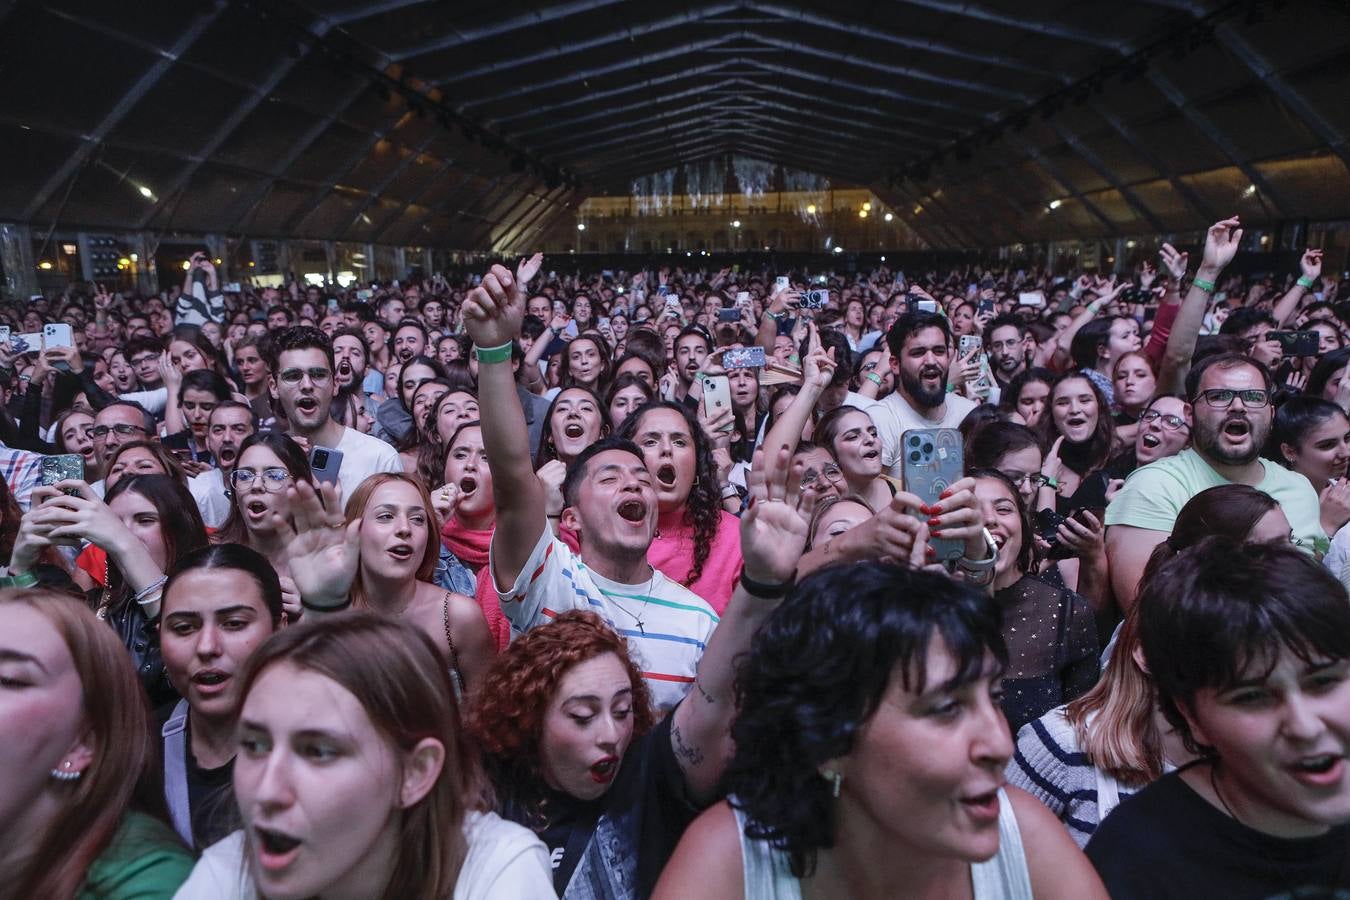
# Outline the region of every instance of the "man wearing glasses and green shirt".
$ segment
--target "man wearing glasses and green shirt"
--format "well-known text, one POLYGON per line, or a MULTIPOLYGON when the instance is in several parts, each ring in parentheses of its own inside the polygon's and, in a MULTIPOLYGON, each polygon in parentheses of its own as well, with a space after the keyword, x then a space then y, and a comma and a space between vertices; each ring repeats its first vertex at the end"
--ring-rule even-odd
POLYGON ((315 447, 336 449, 343 453, 338 478, 343 503, 368 476, 381 472, 402 472, 403 468, 397 453, 391 445, 335 422, 330 412, 336 387, 334 377, 334 355, 330 338, 313 326, 294 326, 278 332, 269 344, 269 392, 280 407, 289 426, 287 434, 301 442, 307 451, 315 447))
POLYGON ((1232 352, 1203 358, 1193 366, 1186 379, 1186 395, 1190 400, 1194 422, 1192 447, 1137 469, 1106 509, 1106 543, 1114 595, 1126 610, 1133 604, 1143 570, 1154 548, 1171 534, 1178 512, 1193 496, 1208 488, 1231 483, 1248 484, 1275 498, 1290 524, 1293 543, 1307 551, 1325 551, 1329 539, 1321 527, 1318 496, 1307 478, 1259 456, 1271 430, 1274 408, 1271 402, 1272 378, 1265 366, 1250 357, 1232 352))

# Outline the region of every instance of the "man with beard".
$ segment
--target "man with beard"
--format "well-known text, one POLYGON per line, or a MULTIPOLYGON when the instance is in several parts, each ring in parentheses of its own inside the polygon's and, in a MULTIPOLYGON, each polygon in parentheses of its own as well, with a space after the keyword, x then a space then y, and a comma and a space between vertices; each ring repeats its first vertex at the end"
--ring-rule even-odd
POLYGON ((679 333, 674 344, 675 370, 677 375, 676 400, 683 401, 688 395, 690 388, 704 361, 711 351, 711 342, 706 332, 698 326, 690 326, 679 333))
POLYGON ((368 387, 365 383, 369 364, 368 349, 361 334, 354 329, 345 328, 337 330, 332 337, 335 360, 335 382, 337 389, 334 402, 334 409, 343 409, 349 398, 355 398, 373 419, 379 409, 379 403, 372 399, 368 387))
POLYGON ((1118 602, 1126 609, 1132 606, 1144 568, 1154 548, 1170 535, 1180 509, 1195 495, 1208 488, 1233 483, 1250 485, 1274 498, 1288 521, 1293 542, 1307 551, 1327 548, 1328 538, 1321 526, 1319 498, 1307 478, 1259 456, 1268 438, 1273 417, 1271 375, 1264 365, 1243 354, 1225 353, 1204 358, 1193 367, 1185 383, 1194 418, 1192 447, 1137 469, 1106 508, 1106 544, 1113 588, 1118 602))
POLYGON ((215 465, 202 474, 188 480, 188 487, 201 512, 205 525, 214 528, 223 525, 230 511, 229 497, 226 493, 226 484, 239 456, 239 448, 243 441, 258 429, 253 410, 249 405, 231 400, 220 403, 213 409, 208 420, 205 441, 215 465))
MULTIPOLYGON (((1011 380, 1026 369, 1028 345, 1028 332, 1026 326, 1013 315, 1003 315, 991 321, 984 333, 985 348, 996 385, 1000 391, 1006 388, 1011 380)), ((997 402, 997 397, 991 397, 989 402, 997 402)))
POLYGON ((891 355, 890 364, 896 379, 896 391, 865 408, 875 423, 882 448, 882 460, 888 474, 896 478, 901 477, 901 438, 905 431, 917 429, 957 428, 977 403, 948 390, 948 372, 951 361, 952 339, 947 320, 936 313, 907 312, 896 321, 886 336, 891 355))

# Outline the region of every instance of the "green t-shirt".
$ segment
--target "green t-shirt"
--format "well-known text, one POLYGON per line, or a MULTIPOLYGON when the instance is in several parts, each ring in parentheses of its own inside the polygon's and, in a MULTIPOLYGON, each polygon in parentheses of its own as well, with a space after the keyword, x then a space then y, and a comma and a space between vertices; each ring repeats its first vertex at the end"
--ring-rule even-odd
POLYGON ((191 853, 168 827, 147 815, 133 811, 126 815, 112 841, 90 866, 85 880, 76 895, 76 900, 170 900, 191 872, 194 862, 191 853))
MULTIPOLYGON (((1195 449, 1191 448, 1144 466, 1132 473, 1106 510, 1105 525, 1126 525, 1170 534, 1181 508, 1198 493, 1206 489, 1231 483, 1206 463, 1195 449)), ((1265 473, 1263 479, 1253 487, 1271 496, 1280 506, 1291 526, 1295 543, 1309 552, 1326 545, 1327 539, 1320 522, 1320 506, 1317 494, 1305 476, 1261 458, 1265 473)))

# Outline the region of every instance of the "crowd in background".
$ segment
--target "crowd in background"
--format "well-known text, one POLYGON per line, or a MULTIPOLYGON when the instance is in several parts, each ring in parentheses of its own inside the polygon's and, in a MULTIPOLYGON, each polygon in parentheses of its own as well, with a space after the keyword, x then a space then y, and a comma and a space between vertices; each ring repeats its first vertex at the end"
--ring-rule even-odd
POLYGON ((1350 299, 1311 247, 1291 272, 1233 275, 1242 225, 1231 218, 1211 226, 1201 247, 1171 247, 1126 274, 969 266, 952 271, 709 269, 638 260, 625 272, 542 259, 390 282, 226 289, 206 253, 194 253, 182 285, 148 297, 90 284, 0 311, 0 628, 0 897, 992 897, 1331 896, 1350 887, 1350 527, 1350 299))

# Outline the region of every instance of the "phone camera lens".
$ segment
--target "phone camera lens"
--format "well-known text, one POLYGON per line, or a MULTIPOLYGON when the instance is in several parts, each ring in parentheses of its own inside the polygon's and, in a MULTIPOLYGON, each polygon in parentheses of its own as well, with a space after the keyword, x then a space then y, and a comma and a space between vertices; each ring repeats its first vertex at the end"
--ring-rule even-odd
POLYGON ((925 455, 929 455, 933 453, 933 445, 930 443, 925 443, 923 446, 923 451, 925 455))
POLYGON ((921 460, 921 455, 919 451, 915 450, 910 453, 910 458, 912 462, 917 463, 921 460))
POLYGON ((314 455, 314 466, 318 468, 326 468, 329 460, 329 454, 325 451, 316 451, 314 455))

